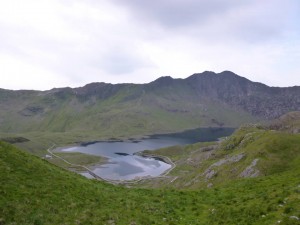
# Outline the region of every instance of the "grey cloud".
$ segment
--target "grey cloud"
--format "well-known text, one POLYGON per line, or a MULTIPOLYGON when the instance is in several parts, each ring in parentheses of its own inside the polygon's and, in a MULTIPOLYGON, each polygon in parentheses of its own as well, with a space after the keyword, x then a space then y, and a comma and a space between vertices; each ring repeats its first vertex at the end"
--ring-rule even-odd
POLYGON ((113 0, 116 2, 127 7, 135 14, 139 17, 146 21, 154 21, 166 27, 175 27, 187 26, 207 20, 211 17, 220 15, 231 9, 239 6, 245 4, 244 1, 226 0, 172 0, 174 1, 166 0, 154 0, 150 1, 130 0, 113 0))
POLYGON ((282 1, 278 0, 268 0, 264 1, 256 0, 246 0, 242 1, 230 0, 156 0, 149 1, 131 0, 113 0, 116 2, 129 10, 129 11, 136 21, 145 23, 146 24, 153 23, 163 27, 176 35, 176 32, 186 33, 188 35, 196 35, 201 39, 225 41, 231 39, 236 39, 247 42, 251 42, 266 41, 280 36, 287 28, 291 14, 297 14, 296 7, 299 7, 299 1, 295 0, 282 1))
POLYGON ((244 22, 246 23, 235 25, 237 26, 233 27, 232 34, 233 35, 237 38, 246 42, 253 43, 271 41, 269 40, 280 38, 283 34, 283 29, 278 27, 279 26, 274 26, 274 24, 266 24, 260 23, 258 22, 254 23, 244 22))

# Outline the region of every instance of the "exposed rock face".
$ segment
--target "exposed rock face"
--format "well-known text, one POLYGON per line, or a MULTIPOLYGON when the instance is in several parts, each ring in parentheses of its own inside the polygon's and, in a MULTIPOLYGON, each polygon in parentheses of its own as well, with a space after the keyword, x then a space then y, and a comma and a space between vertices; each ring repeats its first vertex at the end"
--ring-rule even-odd
POLYGON ((209 170, 206 170, 204 174, 206 179, 208 179, 206 180, 210 179, 218 173, 216 171, 212 169, 207 169, 209 170))
POLYGON ((224 158, 226 159, 222 159, 215 163, 210 166, 211 167, 217 167, 222 165, 225 164, 231 163, 238 162, 243 158, 245 157, 245 154, 243 153, 229 157, 224 158))
POLYGON ((33 116, 38 114, 42 114, 44 111, 45 110, 41 107, 37 106, 29 106, 27 107, 21 111, 19 113, 24 116, 33 116))
POLYGON ((250 165, 240 174, 240 177, 257 177, 259 174, 260 173, 258 169, 255 168, 256 165, 259 160, 260 159, 254 159, 250 165))
POLYGON ((85 99, 94 96, 100 99, 105 99, 110 97, 117 93, 117 92, 125 86, 129 85, 131 84, 118 84, 114 85, 112 84, 106 83, 100 82, 102 83, 92 83, 88 84, 83 87, 75 88, 73 90, 77 97, 80 98, 85 99))
POLYGON ((224 159, 222 159, 212 164, 203 174, 207 180, 208 180, 215 176, 218 173, 212 168, 216 167, 223 166, 221 165, 232 163, 238 162, 245 157, 245 154, 243 153, 236 155, 228 157, 227 157, 224 159))
POLYGON ((211 98, 217 99, 227 103, 234 107, 243 109, 254 115, 261 116, 268 119, 276 118, 290 111, 296 111, 300 110, 300 87, 298 86, 286 88, 273 87, 269 87, 263 84, 255 82, 252 82, 229 71, 225 71, 219 74, 211 72, 205 72, 201 74, 195 74, 185 80, 197 93, 201 97, 205 96, 211 98))
MULTIPOLYGON (((269 119, 276 118, 288 112, 300 110, 300 86, 289 87, 285 88, 275 87, 270 87, 258 82, 253 82, 245 78, 239 76, 228 70, 218 74, 207 71, 202 73, 193 75, 185 79, 174 79, 169 76, 160 78, 148 84, 121 84, 97 83, 91 83, 79 88, 65 88, 53 89, 56 96, 61 97, 68 95, 76 95, 80 100, 85 100, 93 96, 99 99, 106 99, 114 95, 120 91, 128 89, 133 89, 134 91, 129 99, 139 98, 145 92, 150 92, 168 88, 172 91, 175 91, 170 88, 175 88, 176 91, 182 92, 189 89, 189 94, 192 99, 196 97, 200 99, 207 99, 216 100, 221 103, 225 103, 237 109, 245 110, 253 115, 269 119), (179 86, 183 88, 178 89, 179 86)), ((214 122, 221 123, 215 119, 214 122)))
POLYGON ((266 126, 268 129, 277 130, 288 132, 296 134, 296 133, 300 133, 300 112, 291 112, 289 113, 284 115, 277 119, 273 121, 267 125, 266 126))

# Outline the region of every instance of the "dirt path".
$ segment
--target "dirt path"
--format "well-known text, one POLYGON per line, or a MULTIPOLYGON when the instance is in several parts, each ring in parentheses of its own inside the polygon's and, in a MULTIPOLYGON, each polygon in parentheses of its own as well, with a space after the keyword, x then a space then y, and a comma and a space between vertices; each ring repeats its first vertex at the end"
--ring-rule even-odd
POLYGON ((57 146, 54 144, 49 148, 48 147, 47 152, 52 155, 52 156, 57 158, 63 161, 69 165, 73 167, 79 167, 84 169, 85 170, 92 176, 96 179, 102 180, 105 181, 112 183, 113 181, 102 178, 98 176, 91 170, 87 167, 83 165, 70 163, 70 162, 66 160, 58 155, 52 152, 51 150, 52 150, 57 146))

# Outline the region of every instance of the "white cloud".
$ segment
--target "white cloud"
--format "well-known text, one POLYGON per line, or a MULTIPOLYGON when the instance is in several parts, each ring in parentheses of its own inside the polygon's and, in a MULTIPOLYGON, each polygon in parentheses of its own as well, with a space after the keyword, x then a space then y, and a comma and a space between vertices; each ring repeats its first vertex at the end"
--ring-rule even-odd
POLYGON ((54 87, 58 85, 61 86, 67 86, 70 81, 66 77, 62 77, 56 74, 50 72, 46 70, 41 67, 27 63, 23 60, 19 60, 15 58, 10 57, 6 55, 0 55, 0 83, 5 85, 5 89, 19 89, 20 87, 23 89, 30 89, 35 88, 42 89, 46 89, 50 87, 54 87))
POLYGON ((254 1, 245 1, 241 2, 218 0, 209 1, 205 0, 176 0, 171 5, 169 1, 115 1, 45 0, 9 1, 0 1, 0 87, 16 89, 49 89, 55 86, 80 86, 90 82, 102 81, 115 83, 124 82, 144 83, 165 75, 176 77, 186 77, 194 73, 209 70, 220 72, 224 70, 230 70, 255 81, 265 82, 270 85, 281 86, 300 85, 298 63, 300 48, 299 16, 300 3, 295 0, 282 1, 278 0, 254 1))

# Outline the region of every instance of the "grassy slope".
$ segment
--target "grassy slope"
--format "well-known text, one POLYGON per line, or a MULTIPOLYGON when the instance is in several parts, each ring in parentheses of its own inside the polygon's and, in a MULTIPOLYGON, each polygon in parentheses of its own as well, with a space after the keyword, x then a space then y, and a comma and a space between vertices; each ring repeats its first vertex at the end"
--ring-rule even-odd
POLYGON ((270 170, 266 170, 266 176, 257 178, 240 179, 236 181, 231 181, 224 185, 218 185, 218 188, 180 191, 173 189, 152 189, 124 188, 100 182, 88 180, 76 174, 66 171, 27 153, 23 152, 8 144, 0 143, 0 224, 133 224, 275 224, 280 220, 282 224, 298 224, 299 221, 289 217, 294 216, 300 217, 300 171, 299 148, 299 135, 282 135, 276 132, 277 138, 273 140, 265 139, 265 145, 270 149, 274 159, 278 159, 283 155, 280 150, 284 149, 286 153, 293 153, 293 155, 284 154, 284 169, 275 163, 270 170))
POLYGON ((257 164, 253 168, 259 171, 259 176, 265 176, 292 169, 296 167, 300 159, 300 134, 292 134, 284 132, 254 127, 242 127, 226 140, 220 143, 201 143, 185 146, 176 146, 158 150, 150 153, 167 156, 175 162, 176 168, 171 172, 167 178, 163 179, 155 179, 151 181, 145 181, 141 186, 152 187, 171 187, 196 189, 214 185, 214 186, 223 185, 233 180, 240 179, 240 174, 256 159, 258 159, 257 164), (235 162, 225 161, 240 155, 244 155, 241 159, 235 162), (207 178, 207 172, 213 170, 215 174, 211 177, 207 178), (223 161, 223 164, 215 166, 212 165, 223 161))
MULTIPOLYGON (((96 164, 102 164, 106 162, 108 160, 104 158, 103 157, 85 154, 74 152, 67 152, 69 153, 61 152, 55 152, 55 155, 61 157, 71 163, 77 165, 92 166, 96 164)), ((54 158, 47 159, 47 161, 63 168, 70 169, 78 170, 82 170, 84 168, 76 166, 75 169, 72 165, 68 164, 60 159, 53 157, 54 158)))
POLYGON ((92 133, 97 132, 100 137, 111 137, 130 136, 140 134, 147 134, 182 130, 204 126, 218 126, 218 123, 222 123, 226 126, 231 126, 235 127, 245 122, 255 121, 258 119, 243 110, 233 109, 227 105, 216 101, 196 97, 187 86, 176 86, 168 88, 155 90, 147 90, 142 94, 141 87, 135 86, 130 86, 121 89, 113 95, 103 99, 95 96, 89 97, 84 100, 78 99, 73 93, 67 91, 59 95, 54 93, 34 92, 25 92, 22 94, 12 92, 6 93, 0 93, 0 97, 7 93, 8 97, 0 100, 0 117, 2 118, 0 122, 0 131, 5 132, 19 133, 36 131, 43 132, 92 133), (41 109, 41 111, 32 112, 32 109, 41 109))

